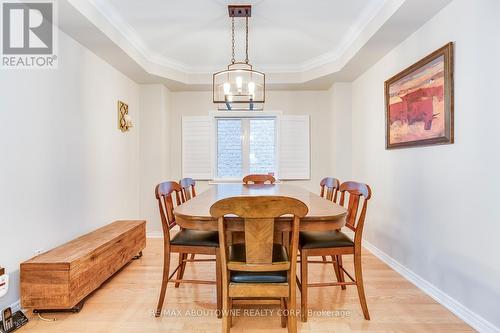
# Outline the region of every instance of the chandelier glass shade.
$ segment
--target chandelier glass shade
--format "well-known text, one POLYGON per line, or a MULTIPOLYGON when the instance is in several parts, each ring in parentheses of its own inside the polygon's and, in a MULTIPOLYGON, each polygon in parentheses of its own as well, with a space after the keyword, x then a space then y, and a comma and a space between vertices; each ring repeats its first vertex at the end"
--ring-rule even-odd
POLYGON ((233 6, 229 5, 229 14, 232 19, 232 57, 231 62, 226 69, 213 74, 213 102, 218 105, 218 110, 262 110, 265 102, 265 74, 261 72, 253 70, 253 66, 249 63, 248 54, 248 18, 250 17, 251 7, 247 5, 241 6, 233 6), (234 17, 243 17, 246 21, 246 59, 243 61, 236 61, 234 51, 235 47, 234 30, 234 17))

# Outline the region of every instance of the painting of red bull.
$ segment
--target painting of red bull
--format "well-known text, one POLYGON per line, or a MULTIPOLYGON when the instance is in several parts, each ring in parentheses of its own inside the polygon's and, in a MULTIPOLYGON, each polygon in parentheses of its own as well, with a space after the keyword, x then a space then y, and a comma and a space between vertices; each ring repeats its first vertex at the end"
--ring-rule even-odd
POLYGON ((453 143, 453 43, 449 43, 443 47, 401 72, 385 82, 386 120, 386 149, 453 143))

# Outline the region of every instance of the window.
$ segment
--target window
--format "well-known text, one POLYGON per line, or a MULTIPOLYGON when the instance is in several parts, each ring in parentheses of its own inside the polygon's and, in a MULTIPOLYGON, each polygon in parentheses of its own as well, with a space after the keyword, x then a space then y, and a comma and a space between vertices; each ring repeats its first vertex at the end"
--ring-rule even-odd
POLYGON ((200 116, 182 116, 182 177, 190 177, 197 180, 240 180, 244 175, 252 173, 272 173, 277 179, 288 180, 301 180, 310 178, 310 156, 309 115, 282 115, 278 112, 235 112, 213 112, 208 115, 200 116))
POLYGON ((243 164, 242 139, 242 124, 241 120, 235 119, 217 119, 217 176, 221 178, 232 178, 241 177, 243 164))
POLYGON ((249 174, 267 174, 271 173, 275 174, 276 162, 276 130, 275 119, 250 119, 249 122, 250 130, 249 141, 249 174))
POLYGON ((276 142, 276 118, 216 118, 216 174, 215 178, 220 179, 241 179, 244 175, 253 173, 268 174, 276 174, 277 147, 276 142))

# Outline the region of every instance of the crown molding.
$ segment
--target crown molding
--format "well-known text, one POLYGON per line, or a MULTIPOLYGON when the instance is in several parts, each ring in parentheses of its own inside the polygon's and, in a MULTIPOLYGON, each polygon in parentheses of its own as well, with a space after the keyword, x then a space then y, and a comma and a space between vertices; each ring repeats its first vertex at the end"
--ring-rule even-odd
MULTIPOLYGON (((321 90, 328 89, 335 81, 352 81, 431 18, 452 0, 434 0, 422 7, 421 0, 386 0, 382 3, 365 9, 348 31, 337 49, 297 65, 265 64, 254 63, 255 67, 266 73, 266 82, 270 89, 306 90, 311 89, 321 90)), ((194 68, 154 53, 128 23, 124 21, 108 3, 95 0, 61 0, 60 5, 61 16, 59 21, 61 30, 69 35, 126 75, 138 83, 161 83, 173 91, 210 90, 212 83, 212 73, 227 65, 198 67, 194 68)))
MULTIPOLYGON (((86 0, 112 25, 114 29, 120 32, 122 36, 121 37, 126 40, 143 55, 146 59, 155 64, 171 68, 182 72, 191 73, 192 68, 183 63, 160 55, 151 50, 143 41, 139 34, 120 16, 116 14, 116 10, 106 2, 93 0, 86 0)), ((77 0, 80 2, 85 0, 77 0)))
POLYGON ((385 0, 385 1, 377 5, 376 4, 365 8, 361 14, 358 17, 353 25, 349 29, 336 49, 323 54, 301 63, 299 67, 301 71, 307 71, 326 64, 338 61, 342 56, 362 33, 362 32, 366 30, 369 24, 375 17, 383 12, 386 12, 388 8, 394 7, 393 3, 398 2, 400 7, 403 0, 385 0))
MULTIPOLYGON (((103 32, 133 58, 146 70, 151 74, 163 76, 189 84, 189 76, 209 75, 227 65, 215 66, 191 66, 156 53, 147 46, 136 31, 117 13, 115 8, 107 2, 94 0, 69 0, 67 1, 84 15, 103 32), (173 73, 178 74, 171 77, 173 73)), ((265 64, 255 64, 259 69, 268 73, 275 73, 279 74, 313 72, 319 68, 330 65, 339 70, 338 64, 344 62, 345 55, 361 36, 372 35, 377 31, 371 28, 370 22, 379 16, 390 17, 387 13, 392 13, 406 0, 386 0, 380 4, 374 4, 364 9, 343 39, 338 47, 324 54, 304 62, 293 65, 265 64)))

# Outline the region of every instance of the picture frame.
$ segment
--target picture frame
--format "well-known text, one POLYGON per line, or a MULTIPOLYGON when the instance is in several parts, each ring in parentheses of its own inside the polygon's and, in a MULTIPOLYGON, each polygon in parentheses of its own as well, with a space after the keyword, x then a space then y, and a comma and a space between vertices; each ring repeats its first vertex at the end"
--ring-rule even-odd
POLYGON ((454 44, 450 42, 389 79, 385 83, 386 144, 386 149, 392 149, 445 144, 452 144, 454 140, 454 75, 453 70, 454 44))

